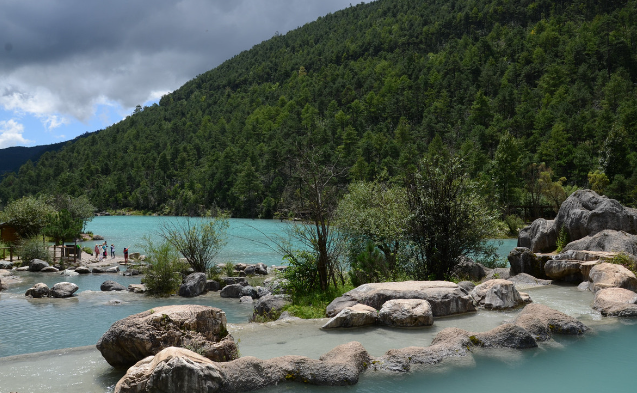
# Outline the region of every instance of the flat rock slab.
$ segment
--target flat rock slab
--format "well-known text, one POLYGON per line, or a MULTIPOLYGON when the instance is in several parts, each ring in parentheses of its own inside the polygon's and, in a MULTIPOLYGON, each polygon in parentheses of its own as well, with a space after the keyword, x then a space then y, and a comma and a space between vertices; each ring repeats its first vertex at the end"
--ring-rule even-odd
POLYGON ((159 307, 125 318, 114 323, 100 339, 97 344, 97 348, 108 363, 115 367, 129 367, 148 356, 154 355, 163 349, 173 346, 194 348, 208 358, 217 361, 228 361, 237 357, 237 348, 231 335, 227 333, 225 312, 217 308, 198 305, 174 305, 170 306, 159 307))
POLYGON ((322 329, 341 328, 346 328, 367 326, 376 324, 378 316, 377 310, 369 306, 361 304, 357 304, 353 306, 345 308, 321 327, 322 329))
POLYGON ((546 276, 554 280, 578 283, 584 281, 582 270, 583 261, 575 260, 561 260, 553 259, 546 262, 544 268, 546 276))
POLYGON ((431 326, 434 322, 432 310, 428 301, 419 299, 396 299, 385 302, 378 314, 378 320, 382 325, 397 327, 410 327, 431 326))
POLYGON ((514 308, 524 304, 524 301, 515 287, 514 283, 510 281, 501 279, 494 279, 483 283, 475 287, 470 294, 479 306, 489 309, 503 309, 514 308))
POLYGON ((430 303, 434 317, 475 311, 473 299, 468 295, 455 283, 444 281, 407 281, 403 282, 395 282, 373 283, 364 284, 346 293, 342 296, 333 300, 326 308, 326 316, 333 317, 346 307, 350 307, 358 303, 367 305, 375 309, 380 309, 385 302, 396 299, 419 299, 426 300, 430 303))
POLYGON ((631 317, 637 317, 637 293, 623 288, 606 288, 596 292, 593 304, 593 309, 597 310, 604 316, 631 317))
POLYGON ((529 287, 551 285, 553 281, 552 280, 540 279, 526 273, 521 273, 511 277, 507 281, 513 282, 517 287, 517 285, 529 287))

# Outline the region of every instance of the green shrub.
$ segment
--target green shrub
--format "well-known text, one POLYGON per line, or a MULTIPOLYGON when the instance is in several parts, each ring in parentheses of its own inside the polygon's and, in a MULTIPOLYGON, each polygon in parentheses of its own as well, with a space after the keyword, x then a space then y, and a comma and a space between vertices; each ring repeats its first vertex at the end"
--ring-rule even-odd
POLYGON ((176 292, 182 282, 182 272, 185 272, 188 267, 186 263, 181 261, 179 254, 171 244, 165 241, 157 245, 152 242, 149 238, 145 238, 146 244, 144 248, 146 252, 146 261, 148 264, 146 270, 146 274, 142 282, 146 287, 149 295, 158 296, 168 296, 176 292))
POLYGON ((556 253, 560 253, 565 246, 569 243, 569 238, 568 233, 564 227, 562 227, 559 232, 558 235, 556 242, 556 253))
POLYGON ((327 305, 334 299, 341 296, 346 292, 355 288, 350 282, 346 282, 345 285, 339 285, 336 287, 331 287, 325 291, 321 291, 318 287, 312 291, 298 291, 292 294, 292 304, 284 307, 282 311, 287 311, 294 316, 305 319, 324 318, 327 305))
POLYGON ((236 275, 235 264, 231 262, 226 262, 221 270, 222 273, 227 277, 232 277, 236 275))
POLYGON ((48 252, 47 245, 43 241, 38 238, 31 238, 22 240, 19 245, 17 250, 18 254, 22 259, 24 263, 29 263, 35 259, 40 259, 48 262, 52 261, 48 252))
POLYGON ((391 273, 384 256, 380 250, 375 245, 372 241, 368 241, 365 249, 358 253, 354 250, 355 256, 350 256, 350 265, 349 276, 351 281, 354 286, 358 286, 366 283, 375 282, 382 282, 390 279, 391 273))
POLYGON ((505 217, 504 221, 507 227, 508 232, 507 235, 512 236, 518 236, 519 232, 520 229, 524 227, 524 222, 521 218, 516 215, 509 215, 505 217))
POLYGON ((306 251, 296 251, 283 257, 288 263, 287 269, 282 272, 283 278, 287 279, 286 291, 294 296, 298 294, 314 292, 319 286, 319 277, 317 267, 317 257, 313 253, 306 251))
POLYGON ((86 247, 82 247, 82 252, 87 253, 85 254, 90 254, 92 255, 94 251, 94 249, 84 246, 86 247))
POLYGON ((622 252, 615 255, 614 257, 606 259, 605 262, 621 265, 633 272, 637 276, 637 269, 636 262, 627 254, 622 252))

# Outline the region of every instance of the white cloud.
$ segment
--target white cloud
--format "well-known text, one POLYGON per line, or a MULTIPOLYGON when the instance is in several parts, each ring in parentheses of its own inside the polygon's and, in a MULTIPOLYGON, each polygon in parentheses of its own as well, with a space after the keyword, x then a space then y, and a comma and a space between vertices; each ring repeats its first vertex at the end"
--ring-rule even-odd
POLYGON ((25 145, 33 142, 26 139, 22 135, 24 131, 24 126, 13 119, 6 121, 0 121, 0 148, 4 148, 17 145, 25 145))
POLYGON ((57 115, 51 115, 47 116, 44 116, 40 118, 41 121, 44 126, 47 130, 47 131, 51 131, 51 130, 70 123, 69 119, 65 117, 60 117, 57 115))

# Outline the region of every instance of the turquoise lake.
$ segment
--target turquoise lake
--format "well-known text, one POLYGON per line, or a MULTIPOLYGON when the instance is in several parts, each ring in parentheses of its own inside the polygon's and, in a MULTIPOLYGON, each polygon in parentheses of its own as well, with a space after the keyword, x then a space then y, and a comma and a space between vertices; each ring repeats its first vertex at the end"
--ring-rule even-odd
MULTIPOLYGON (((103 281, 111 279, 126 285, 139 282, 140 278, 106 274, 70 277, 48 274, 20 273, 25 282, 0 293, 0 392, 110 392, 122 373, 111 368, 93 346, 112 323, 129 315, 167 304, 201 304, 219 307, 226 312, 230 331, 239 341, 241 354, 266 358, 288 354, 304 355, 316 358, 338 344, 354 340, 359 341, 375 356, 389 349, 413 345, 426 346, 439 330, 447 326, 456 326, 475 331, 487 330, 515 317, 518 311, 500 312, 481 311, 472 314, 437 319, 432 327, 423 330, 374 328, 356 329, 327 333, 317 328, 325 321, 317 320, 291 324, 246 324, 253 306, 240 303, 235 299, 223 299, 215 292, 191 299, 177 298, 157 299, 126 293, 100 292, 99 287, 103 281), (75 282, 80 288, 75 297, 70 299, 25 299, 24 291, 38 281, 50 285, 61 281, 75 282), (113 299, 121 300, 121 305, 110 305, 113 299)), ((466 390, 485 392, 514 390, 518 392, 575 392, 634 391, 633 372, 637 357, 634 339, 637 335, 637 320, 603 319, 590 308, 593 294, 580 292, 570 285, 525 289, 535 302, 546 304, 581 320, 592 328, 591 333, 579 338, 559 338, 534 350, 476 352, 471 356, 403 374, 365 373, 357 385, 348 387, 314 387, 297 384, 285 384, 263 391, 358 392, 456 392, 466 390)), ((270 220, 251 220, 231 219, 228 243, 219 256, 220 262, 227 261, 281 265, 281 256, 263 244, 270 237, 283 234, 286 223, 270 220)), ((144 235, 155 236, 161 220, 174 219, 162 217, 96 217, 86 228, 117 246, 118 254, 126 245, 133 251, 144 235)), ((500 247, 500 255, 506 255, 515 245, 515 240, 506 240, 500 247)))

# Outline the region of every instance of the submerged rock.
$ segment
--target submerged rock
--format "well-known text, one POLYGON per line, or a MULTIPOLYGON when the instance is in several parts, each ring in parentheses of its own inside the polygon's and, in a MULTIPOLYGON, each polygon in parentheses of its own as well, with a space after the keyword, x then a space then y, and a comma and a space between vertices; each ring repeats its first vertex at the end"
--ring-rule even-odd
POLYGON ((352 306, 358 303, 367 305, 379 310, 386 301, 396 299, 419 299, 426 300, 430 303, 434 317, 475 311, 473 299, 468 295, 455 283, 444 281, 406 281, 404 282, 395 282, 373 283, 364 284, 346 293, 342 296, 333 300, 326 308, 326 316, 331 317, 339 313, 343 308, 352 306))
POLYGON ((125 291, 127 288, 120 284, 114 281, 108 280, 101 284, 100 289, 102 291, 125 291))
POLYGON ((545 341, 550 339, 552 334, 573 335, 581 335, 587 331, 588 327, 576 319, 542 304, 528 304, 517 316, 513 323, 525 329, 535 336, 536 341, 545 341))
POLYGON ((206 306, 194 305, 175 305, 155 308, 144 312, 127 317, 114 323, 100 339, 97 344, 97 348, 108 363, 114 367, 128 367, 148 356, 154 355, 163 349, 173 346, 195 348, 207 358, 217 361, 228 361, 237 357, 237 348, 231 335, 227 333, 225 313, 220 309, 206 306))
POLYGON ((318 360, 300 356, 285 356, 262 360, 250 356, 224 363, 215 363, 191 351, 181 348, 166 348, 153 357, 147 357, 130 368, 126 374, 116 385, 114 393, 141 392, 205 392, 209 393, 220 392, 244 392, 292 381, 296 381, 314 385, 351 385, 357 383, 359 376, 371 362, 371 357, 360 343, 352 342, 337 347, 322 356, 318 360))
POLYGON ((360 304, 353 305, 355 306, 345 308, 321 327, 323 329, 359 327, 373 325, 377 322, 378 311, 371 307, 360 304))
POLYGON ((623 288, 606 288, 596 292, 593 304, 593 309, 597 310, 604 316, 631 317, 637 317, 637 293, 623 288))

